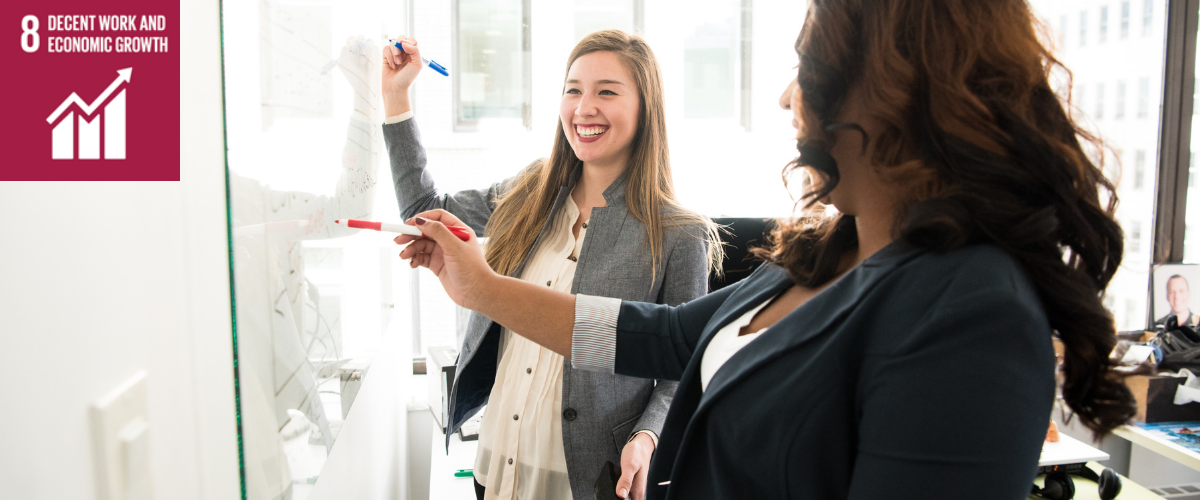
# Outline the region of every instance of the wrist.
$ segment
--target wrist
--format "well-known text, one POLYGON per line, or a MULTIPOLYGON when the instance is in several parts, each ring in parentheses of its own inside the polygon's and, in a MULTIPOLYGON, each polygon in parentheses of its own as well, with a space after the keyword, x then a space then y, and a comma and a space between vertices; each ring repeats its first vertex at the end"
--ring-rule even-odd
POLYGON ((631 441, 638 440, 642 440, 651 451, 655 450, 657 446, 657 441, 656 436, 647 430, 643 430, 636 433, 631 439, 631 441))
POLYGON ((464 304, 460 304, 465 308, 483 313, 487 307, 486 298, 492 296, 497 293, 498 288, 502 285, 501 281, 503 277, 497 274, 489 268, 488 266, 469 293, 464 296, 464 304))
POLYGON ((411 106, 407 90, 403 92, 385 92, 383 95, 385 110, 385 118, 399 115, 411 111, 411 106))

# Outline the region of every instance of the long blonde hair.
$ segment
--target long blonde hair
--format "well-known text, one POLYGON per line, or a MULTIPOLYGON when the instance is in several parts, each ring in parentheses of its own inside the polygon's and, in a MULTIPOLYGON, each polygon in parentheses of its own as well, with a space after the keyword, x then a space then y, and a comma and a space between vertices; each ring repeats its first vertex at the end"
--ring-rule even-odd
MULTIPOLYGON (((715 223, 678 205, 674 194, 667 142, 662 80, 658 64, 650 48, 642 38, 616 30, 605 30, 590 34, 580 41, 569 55, 567 71, 578 58, 590 53, 604 51, 616 54, 632 73, 641 100, 637 130, 634 136, 631 157, 626 170, 626 203, 629 213, 646 227, 646 237, 655 270, 662 257, 664 227, 693 223, 701 225, 704 237, 708 242, 709 267, 719 274, 722 251, 715 223), (668 207, 674 209, 664 220, 662 209, 668 207)), ((580 163, 560 123, 556 133, 551 156, 537 161, 526 168, 500 200, 485 229, 489 239, 485 255, 488 264, 498 273, 508 275, 516 272, 541 232, 541 225, 529 221, 544 221, 549 217, 560 188, 568 185, 571 172, 580 163)))

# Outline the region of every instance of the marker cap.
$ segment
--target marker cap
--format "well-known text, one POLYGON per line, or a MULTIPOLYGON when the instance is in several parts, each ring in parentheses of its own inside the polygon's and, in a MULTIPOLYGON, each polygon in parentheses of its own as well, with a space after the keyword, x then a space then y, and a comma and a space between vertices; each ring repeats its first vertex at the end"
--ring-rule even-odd
POLYGON ((449 76, 448 70, 436 62, 432 60, 428 61, 428 66, 435 71, 436 71, 445 76, 449 76))

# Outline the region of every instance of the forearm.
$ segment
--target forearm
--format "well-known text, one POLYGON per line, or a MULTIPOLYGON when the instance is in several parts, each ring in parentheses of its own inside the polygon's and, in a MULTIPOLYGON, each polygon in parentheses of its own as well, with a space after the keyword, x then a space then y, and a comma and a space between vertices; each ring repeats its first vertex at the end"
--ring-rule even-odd
POLYGON ((505 276, 492 275, 478 293, 465 306, 480 313, 514 332, 567 358, 571 357, 572 334, 575 318, 575 296, 569 293, 557 292, 546 287, 505 276))

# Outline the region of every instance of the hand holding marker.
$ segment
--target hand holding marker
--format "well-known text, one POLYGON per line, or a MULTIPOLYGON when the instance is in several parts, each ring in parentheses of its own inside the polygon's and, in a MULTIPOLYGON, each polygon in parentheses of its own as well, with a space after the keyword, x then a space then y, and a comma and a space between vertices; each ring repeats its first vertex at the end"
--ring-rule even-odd
MULTIPOLYGON (((448 70, 436 62, 425 58, 423 56, 419 58, 425 65, 445 76, 449 76, 448 70)), ((387 38, 387 42, 395 46, 402 52, 407 53, 401 43, 390 38, 387 38)))
MULTIPOLYGON (((343 227, 393 232, 414 236, 424 236, 422 232, 415 227, 410 225, 368 221, 349 219, 344 220, 338 219, 333 222, 338 225, 343 227)), ((458 238, 465 242, 470 240, 470 233, 466 228, 458 226, 446 226, 447 229, 458 238)))

